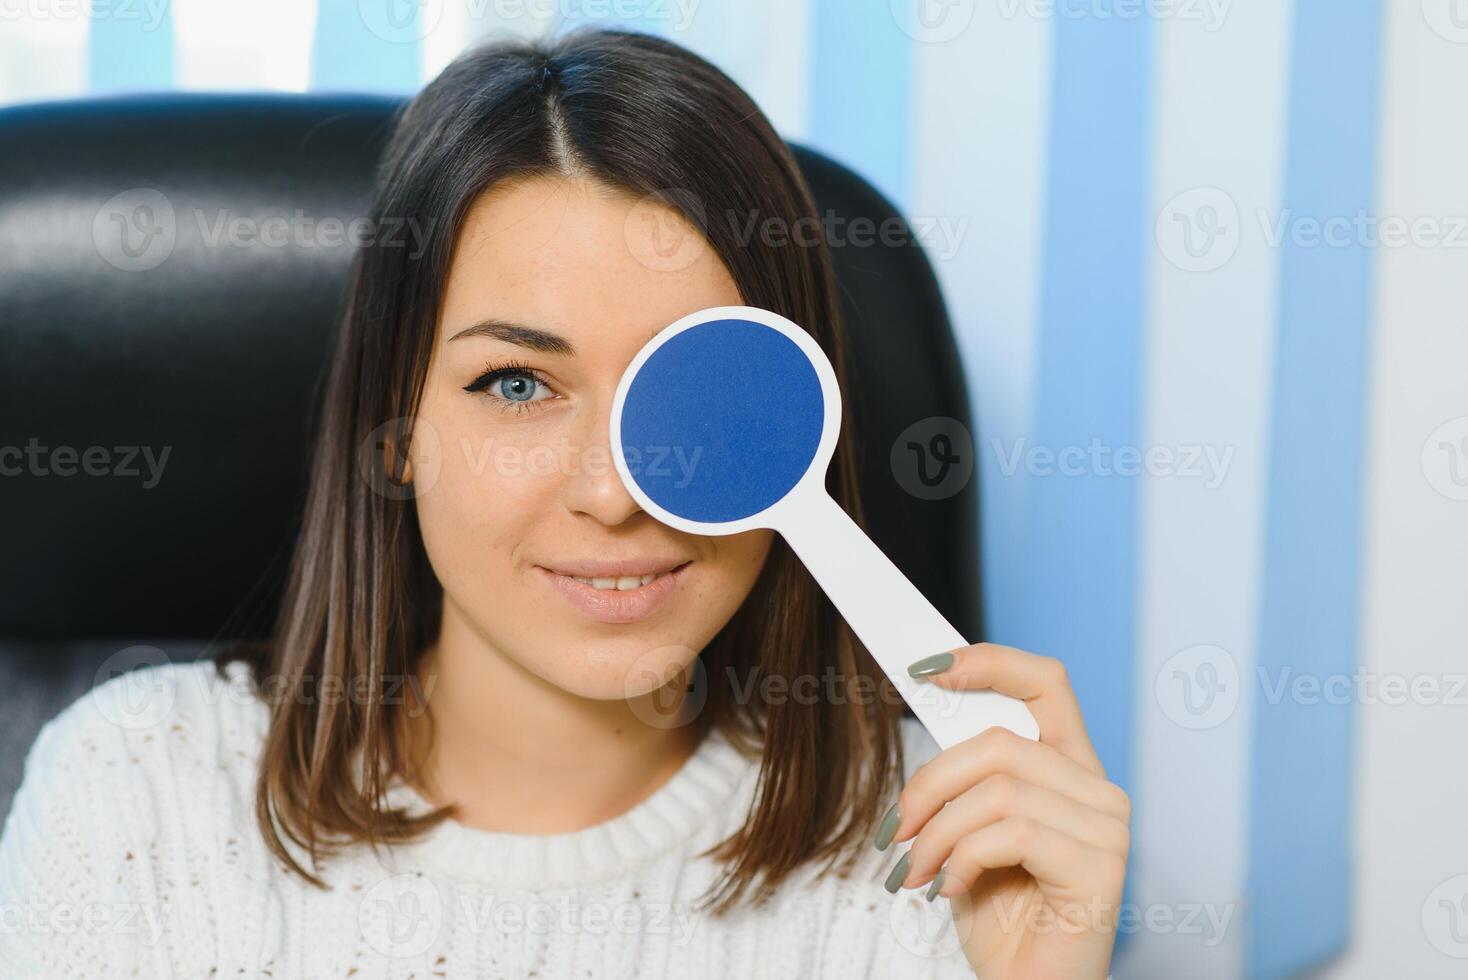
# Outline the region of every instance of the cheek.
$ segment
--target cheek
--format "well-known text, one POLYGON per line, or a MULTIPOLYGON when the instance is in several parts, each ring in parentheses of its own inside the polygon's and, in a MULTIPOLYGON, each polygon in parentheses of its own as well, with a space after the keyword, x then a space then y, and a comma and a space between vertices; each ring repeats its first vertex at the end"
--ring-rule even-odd
POLYGON ((725 574, 732 579, 752 586, 762 569, 775 538, 775 532, 767 529, 756 529, 727 537, 729 554, 720 562, 725 574))
POLYGON ((774 531, 757 529, 738 534, 713 538, 712 554, 701 573, 695 580, 694 593, 690 598, 694 607, 706 610, 713 622, 709 638, 736 612, 759 577, 774 538, 774 531))
POLYGON ((494 436, 439 424, 441 444, 436 479, 415 501, 426 548, 440 578, 451 590, 456 583, 481 585, 507 574, 522 546, 554 503, 559 485, 556 471, 523 446, 494 436))

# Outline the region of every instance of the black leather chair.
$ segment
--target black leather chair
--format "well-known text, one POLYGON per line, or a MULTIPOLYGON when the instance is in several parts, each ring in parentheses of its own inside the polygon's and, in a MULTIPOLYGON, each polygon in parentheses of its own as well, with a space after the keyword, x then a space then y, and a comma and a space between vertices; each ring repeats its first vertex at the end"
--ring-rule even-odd
MULTIPOLYGON (((0 817, 7 812, 30 744, 43 722, 99 681, 133 663, 211 655, 228 638, 262 636, 277 604, 304 488, 310 422, 341 305, 352 247, 348 239, 236 245, 212 237, 232 215, 353 219, 367 207, 375 164, 400 100, 367 96, 168 94, 33 104, 0 110, 0 659, 0 817), (170 225, 153 191, 177 209, 170 225)), ((909 244, 843 240, 833 248, 851 342, 848 411, 856 411, 865 506, 874 539, 971 641, 981 638, 976 483, 967 478, 956 493, 927 500, 904 489, 894 469, 893 443, 913 422, 943 416, 971 425, 963 374, 937 283, 923 251, 909 244)), ((799 145, 794 149, 821 210, 841 221, 891 219, 896 211, 868 183, 840 164, 799 145)))

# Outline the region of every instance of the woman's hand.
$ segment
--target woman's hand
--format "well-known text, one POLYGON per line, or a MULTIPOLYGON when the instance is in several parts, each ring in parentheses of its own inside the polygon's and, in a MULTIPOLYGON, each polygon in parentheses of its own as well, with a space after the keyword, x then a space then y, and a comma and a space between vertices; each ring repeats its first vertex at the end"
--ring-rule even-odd
POLYGON ((1090 741, 1064 666, 1055 659, 996 644, 978 643, 916 663, 911 672, 949 689, 990 689, 1025 700, 1042 733, 1038 743, 996 727, 945 750, 917 769, 899 797, 895 832, 890 831, 892 814, 883 823, 892 840, 913 842, 887 881, 888 890, 929 886, 927 896, 947 895, 968 961, 984 979, 1087 980, 1108 975, 1129 849, 1130 798, 1108 779, 1090 741))

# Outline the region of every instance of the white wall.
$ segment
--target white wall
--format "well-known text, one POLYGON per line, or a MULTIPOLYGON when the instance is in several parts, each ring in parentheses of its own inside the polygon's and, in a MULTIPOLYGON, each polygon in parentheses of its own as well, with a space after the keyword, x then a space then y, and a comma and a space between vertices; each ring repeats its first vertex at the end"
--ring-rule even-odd
MULTIPOLYGON (((1362 624, 1363 664, 1372 675, 1440 680, 1443 702, 1454 678, 1468 674, 1468 500, 1451 498, 1434 487, 1468 498, 1468 485, 1454 486, 1441 441, 1468 437, 1468 227, 1453 229, 1468 222, 1468 128, 1462 116, 1468 85, 1468 30, 1436 32, 1425 15, 1434 4, 1390 0, 1379 198, 1382 215, 1434 222, 1460 239, 1455 246, 1425 244, 1382 249, 1378 274, 1377 324, 1374 339, 1362 624), (1461 419, 1459 430, 1428 439, 1444 422, 1461 419)), ((1357 878, 1352 948, 1320 975, 1335 980, 1468 977, 1468 876, 1468 853, 1468 703, 1468 691, 1458 691, 1456 704, 1360 704, 1357 714, 1357 878), (1452 938, 1444 898, 1456 906, 1460 941, 1452 938)), ((1468 446, 1459 445, 1460 475, 1468 481, 1468 446)))

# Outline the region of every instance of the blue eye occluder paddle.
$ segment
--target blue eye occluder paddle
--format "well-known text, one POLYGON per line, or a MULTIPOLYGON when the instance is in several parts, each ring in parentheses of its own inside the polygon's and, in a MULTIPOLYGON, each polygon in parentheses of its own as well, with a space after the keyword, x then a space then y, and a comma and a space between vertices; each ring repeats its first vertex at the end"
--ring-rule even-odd
POLYGON ((815 340, 791 321, 770 311, 748 306, 713 307, 688 315, 660 331, 634 357, 618 385, 609 422, 613 461, 627 490, 650 515, 669 526, 698 535, 723 535, 767 527, 781 534, 938 743, 944 749, 997 724, 1034 740, 1039 726, 1023 701, 990 690, 950 691, 910 677, 905 666, 921 657, 969 645, 827 493, 824 481, 840 429, 841 399, 833 368, 815 340))

